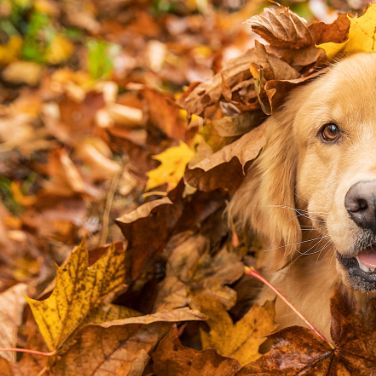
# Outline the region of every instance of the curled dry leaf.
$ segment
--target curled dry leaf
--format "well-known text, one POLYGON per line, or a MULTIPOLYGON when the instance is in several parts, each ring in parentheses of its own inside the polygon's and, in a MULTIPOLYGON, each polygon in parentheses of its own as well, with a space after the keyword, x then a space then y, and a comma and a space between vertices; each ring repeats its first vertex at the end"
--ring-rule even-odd
POLYGON ((192 310, 188 308, 181 308, 173 310, 165 311, 160 311, 152 314, 141 316, 131 317, 103 322, 104 323, 94 324, 100 326, 104 328, 108 328, 114 326, 120 326, 134 324, 151 324, 157 322, 169 322, 190 321, 205 320, 206 316, 198 311, 192 310))
POLYGON ((260 126, 250 131, 234 142, 224 147, 215 153, 199 162, 189 167, 185 174, 186 181, 191 185, 203 191, 210 191, 219 188, 223 188, 232 192, 239 186, 244 177, 247 163, 255 159, 266 142, 265 135, 266 122, 260 126))
POLYGON ((262 14, 251 17, 247 22, 247 24, 253 31, 259 35, 274 47, 292 49, 290 48, 298 49, 311 46, 314 42, 305 20, 294 13, 289 8, 282 6, 278 6, 271 8, 266 8, 262 14))
POLYGON ((108 247, 107 253, 91 266, 88 265, 88 253, 86 246, 82 244, 74 249, 70 257, 62 267, 58 267, 55 287, 52 293, 47 299, 40 301, 28 298, 28 301, 44 339, 50 350, 55 350, 61 347, 67 338, 80 326, 85 322, 92 310, 104 304, 106 298, 113 295, 123 289, 125 285, 125 252, 123 246, 119 243, 108 247))
POLYGON ((329 42, 342 43, 347 39, 350 26, 350 21, 346 14, 340 14, 336 20, 330 24, 326 24, 323 22, 317 22, 309 25, 309 30, 314 40, 315 44, 319 44, 329 42))
POLYGON ((182 205, 179 203, 174 203, 167 197, 161 199, 152 201, 142 205, 130 213, 124 215, 116 220, 116 222, 120 228, 128 242, 128 255, 131 271, 131 278, 136 279, 143 271, 145 266, 152 260, 153 256, 162 250, 170 236, 182 213, 182 205))
MULTIPOLYGON (((17 333, 22 321, 22 315, 26 301, 25 299, 27 288, 26 284, 17 284, 0 294, 0 347, 4 348, 15 347, 17 342, 17 333)), ((0 360, 1 362, 1 357, 10 361, 15 361, 15 354, 11 352, 0 352, 0 360)))
POLYGON ((198 376, 213 376, 217 375, 226 376, 230 376, 235 375, 240 368, 239 364, 236 360, 224 357, 218 354, 213 350, 198 351, 192 348, 184 347, 179 341, 177 328, 173 328, 168 335, 163 338, 157 349, 153 354, 153 370, 157 376, 173 376, 177 375, 198 376))

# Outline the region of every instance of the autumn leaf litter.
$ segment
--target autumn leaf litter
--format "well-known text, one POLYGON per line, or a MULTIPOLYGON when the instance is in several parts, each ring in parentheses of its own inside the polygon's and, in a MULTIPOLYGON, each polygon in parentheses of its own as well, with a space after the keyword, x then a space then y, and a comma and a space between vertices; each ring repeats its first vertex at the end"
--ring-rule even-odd
POLYGON ((35 2, 20 8, 0 8, 2 20, 26 19, 29 28, 11 30, 5 45, 0 45, 1 76, 6 85, 0 96, 0 171, 1 212, 0 227, 1 319, 0 366, 4 375, 44 374, 59 375, 147 375, 244 375, 253 374, 274 375, 351 374, 368 375, 375 371, 374 334, 356 315, 348 315, 352 308, 344 295, 338 292, 332 302, 332 333, 334 348, 306 328, 295 327, 276 332, 273 301, 261 306, 251 304, 259 286, 242 274, 245 266, 256 265, 258 244, 229 229, 224 213, 228 201, 265 144, 266 118, 280 107, 290 90, 324 73, 332 58, 359 51, 373 52, 374 5, 360 18, 341 15, 330 25, 318 22, 309 23, 282 5, 268 8, 258 15, 260 2, 249 2, 243 9, 231 14, 206 2, 206 9, 177 2, 176 9, 165 10, 159 2, 134 4, 119 0, 106 5, 101 1, 89 1, 86 8, 79 2, 35 2), (32 351, 18 353, 3 350, 16 347, 32 351), (252 16, 247 22, 248 35, 240 22, 252 16), (233 52, 238 56, 231 60, 225 57, 233 52), (358 29, 366 29, 366 38, 358 29))

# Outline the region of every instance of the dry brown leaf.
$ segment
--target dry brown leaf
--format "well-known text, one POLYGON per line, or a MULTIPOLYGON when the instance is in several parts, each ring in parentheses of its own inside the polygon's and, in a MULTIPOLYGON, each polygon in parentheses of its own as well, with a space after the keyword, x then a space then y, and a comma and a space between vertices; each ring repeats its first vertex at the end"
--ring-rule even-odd
POLYGON ((179 108, 173 100, 167 95, 148 88, 143 89, 144 98, 145 98, 149 123, 153 126, 159 129, 169 137, 175 139, 184 140, 187 126, 180 113, 179 108))
MULTIPOLYGON (((208 106, 218 103, 223 93, 224 86, 229 91, 241 82, 248 82, 247 80, 251 79, 251 75, 249 69, 250 63, 253 62, 253 50, 249 50, 242 55, 228 62, 220 73, 216 74, 210 81, 202 83, 198 85, 196 84, 194 88, 179 100, 181 104, 188 112, 188 113, 201 115, 208 106)), ((253 87, 253 80, 244 87, 245 92, 248 86, 253 87)))
POLYGON ((181 309, 169 310, 170 311, 165 310, 154 313, 148 315, 132 317, 127 318, 108 321, 101 323, 96 323, 94 324, 104 328, 108 328, 114 326, 120 326, 134 324, 151 324, 157 322, 169 322, 188 321, 205 320, 207 317, 198 311, 195 311, 188 308, 179 308, 181 309))
MULTIPOLYGON (((16 346, 18 329, 22 322, 22 315, 26 301, 25 297, 26 297, 27 286, 24 284, 18 284, 3 292, 0 296, 0 347, 7 348, 16 346)), ((2 357, 10 361, 15 361, 15 353, 9 352, 0 352, 0 358, 2 357)))
POLYGON ((162 336, 167 332, 169 325, 164 323, 156 323, 150 325, 139 327, 139 325, 129 325, 121 327, 114 327, 106 329, 98 327, 87 327, 76 337, 74 345, 60 357, 56 361, 50 368, 50 373, 57 376, 95 376, 118 375, 141 376, 149 359, 149 354, 162 336))
POLYGON ((2 77, 5 81, 16 84, 26 84, 32 86, 36 85, 40 82, 42 75, 43 71, 43 67, 37 63, 25 61, 17 61, 8 65, 2 72, 2 77))
POLYGON ((244 135, 236 141, 224 147, 220 150, 208 157, 188 168, 185 175, 186 182, 202 191, 209 191, 222 188, 233 191, 239 186, 244 176, 247 163, 256 158, 266 141, 264 133, 267 123, 262 124, 244 135))
POLYGON ((219 355, 213 350, 199 351, 192 348, 184 347, 179 341, 177 328, 173 328, 168 335, 163 338, 156 351, 152 354, 153 362, 153 370, 157 376, 174 376, 178 375, 197 376, 213 376, 217 375, 226 376, 234 376, 240 367, 239 363, 233 359, 223 357, 219 355))
POLYGON ((330 347, 327 342, 323 341, 310 330, 306 328, 294 326, 283 330, 270 336, 266 342, 262 345, 261 350, 265 355, 254 362, 247 365, 239 372, 238 376, 253 375, 332 375, 351 375, 368 376, 376 373, 375 329, 372 323, 368 322, 363 313, 357 311, 351 300, 338 289, 331 301, 332 324, 331 329, 331 335, 335 344, 334 348, 330 347))
POLYGON ((128 254, 131 270, 131 278, 136 279, 143 272, 144 268, 152 259, 155 254, 161 251, 168 240, 182 212, 182 208, 180 204, 172 203, 168 196, 161 199, 149 202, 141 206, 134 211, 119 218, 116 221, 128 242, 128 254))
POLYGON ((0 371, 1 376, 13 376, 14 374, 12 370, 11 364, 5 359, 0 356, 0 371))
POLYGON ((347 39, 350 27, 350 21, 347 15, 343 14, 340 14, 335 21, 330 24, 326 24, 323 22, 317 22, 309 25, 309 29, 312 35, 316 45, 323 43, 331 42, 340 43, 344 42, 347 39))
POLYGON ((313 45, 314 42, 305 20, 294 13, 289 8, 282 6, 278 6, 271 8, 265 8, 262 14, 251 17, 247 22, 247 24, 251 29, 251 30, 259 35, 275 48, 299 49, 313 45))
POLYGON ((45 193, 58 196, 73 196, 77 193, 82 194, 86 194, 89 196, 98 198, 101 194, 95 187, 84 181, 84 179, 65 149, 61 148, 62 149, 55 149, 50 155, 47 167, 48 174, 50 179, 44 184, 44 189, 45 193))

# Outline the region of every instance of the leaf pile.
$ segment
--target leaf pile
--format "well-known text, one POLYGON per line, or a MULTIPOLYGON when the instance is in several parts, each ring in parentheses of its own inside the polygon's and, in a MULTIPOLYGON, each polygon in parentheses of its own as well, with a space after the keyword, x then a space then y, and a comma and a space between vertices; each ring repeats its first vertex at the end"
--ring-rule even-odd
MULTIPOLYGON (((331 57, 353 52, 360 38, 359 26, 367 29, 363 50, 369 50, 375 5, 360 17, 341 15, 330 24, 314 20, 309 23, 284 5, 266 9, 263 1, 112 0, 58 1, 4 0, 0 5, 0 72, 2 88, 0 95, 0 295, 0 375, 142 375, 355 374, 372 374, 375 361, 373 334, 356 314, 350 323, 351 304, 340 292, 332 302, 334 349, 304 328, 291 328, 276 333, 273 302, 260 306, 252 304, 260 285, 243 275, 244 267, 256 264, 258 245, 242 239, 226 224, 225 211, 227 202, 241 182, 248 167, 264 146, 267 117, 279 107, 291 89, 324 73, 331 57), (32 350, 15 354, 14 347, 32 350)), ((312 19, 307 3, 291 4, 291 8, 312 19)), ((357 11, 345 2, 337 2, 346 11, 357 11)))

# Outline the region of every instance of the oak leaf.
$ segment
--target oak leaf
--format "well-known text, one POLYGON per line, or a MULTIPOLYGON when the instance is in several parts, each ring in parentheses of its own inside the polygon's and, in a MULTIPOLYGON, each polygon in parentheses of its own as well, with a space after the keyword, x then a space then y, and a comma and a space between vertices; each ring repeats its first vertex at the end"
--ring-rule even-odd
POLYGON ((64 342, 80 325, 84 324, 91 311, 103 304, 107 298, 124 288, 125 278, 125 250, 120 244, 109 246, 107 253, 91 266, 88 265, 88 252, 85 245, 81 244, 75 248, 66 263, 58 268, 55 287, 52 293, 47 299, 40 301, 29 298, 28 301, 46 344, 52 350, 58 349, 64 342))

